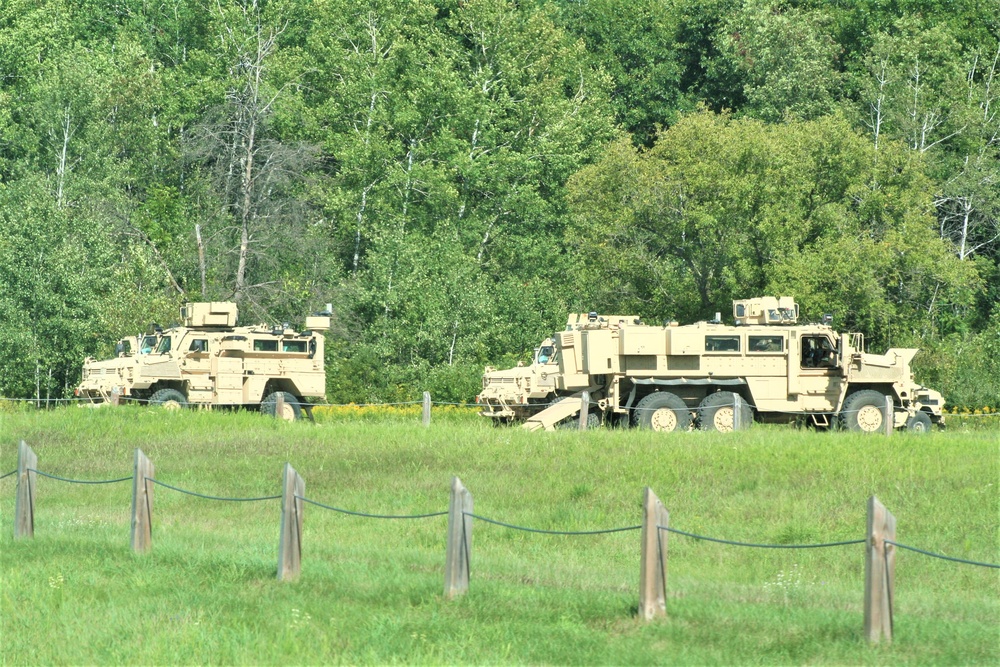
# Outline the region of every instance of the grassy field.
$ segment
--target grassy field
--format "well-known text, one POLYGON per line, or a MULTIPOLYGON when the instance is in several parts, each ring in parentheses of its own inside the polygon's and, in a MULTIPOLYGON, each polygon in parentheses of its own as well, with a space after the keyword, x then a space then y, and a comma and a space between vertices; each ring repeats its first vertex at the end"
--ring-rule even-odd
MULTIPOLYGON (((155 487, 152 553, 139 557, 128 548, 131 484, 77 485, 39 477, 34 540, 12 540, 15 479, 0 480, 0 660, 4 664, 629 664, 999 664, 1000 660, 1000 577, 995 569, 951 563, 904 551, 897 555, 894 643, 870 647, 862 639, 863 548, 859 545, 810 550, 753 550, 669 535, 668 618, 647 624, 637 620, 639 531, 589 536, 544 536, 474 521, 470 594, 455 601, 442 599, 446 517, 397 521, 360 518, 306 505, 302 577, 291 585, 275 580, 281 502, 221 503, 155 487)), ((926 436, 869 437, 761 426, 739 435, 693 433, 671 436, 631 431, 524 433, 517 429, 495 429, 456 410, 439 412, 426 430, 414 414, 327 416, 318 423, 279 423, 256 414, 158 411, 139 408, 67 410, 0 413, 0 474, 16 469, 16 442, 24 438, 38 455, 40 471, 74 479, 100 480, 129 476, 136 446, 150 456, 160 482, 214 496, 254 497, 280 494, 281 469, 287 460, 305 477, 307 498, 332 506, 375 514, 418 514, 447 510, 450 478, 457 474, 474 496, 476 514, 523 526, 555 530, 591 530, 639 524, 643 486, 651 486, 671 512, 671 527, 705 535, 758 543, 810 543, 864 538, 866 499, 874 493, 898 518, 898 542, 940 553, 994 564, 1000 561, 1000 430, 956 428, 926 436)))

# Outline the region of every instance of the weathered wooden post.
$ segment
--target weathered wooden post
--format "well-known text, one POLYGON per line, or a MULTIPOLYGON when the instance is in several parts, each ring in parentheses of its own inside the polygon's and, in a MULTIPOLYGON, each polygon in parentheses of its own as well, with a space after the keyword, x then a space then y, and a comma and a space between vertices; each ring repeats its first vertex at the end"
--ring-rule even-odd
POLYGON ((888 395, 885 396, 884 421, 885 436, 892 436, 894 429, 894 413, 892 397, 888 395))
POLYGON ((578 426, 579 430, 586 430, 588 425, 590 396, 589 391, 586 390, 582 392, 580 400, 581 404, 579 414, 579 421, 578 426))
POLYGON ((19 441, 18 456, 17 481, 15 508, 14 539, 33 538, 35 501, 35 489, 37 461, 37 456, 24 440, 19 441))
POLYGON ((735 432, 743 429, 742 420, 742 399, 740 395, 734 393, 733 420, 733 431, 735 432))
POLYGON ((282 392, 278 392, 276 397, 275 404, 275 410, 274 417, 278 419, 284 419, 285 406, 284 393, 282 392))
POLYGON ((667 573, 667 536, 666 529, 669 525, 669 513, 650 487, 646 487, 644 493, 641 541, 639 613, 644 620, 649 621, 656 617, 666 615, 665 592, 667 573))
POLYGON ((867 518, 867 535, 865 549, 865 589, 864 612, 864 634, 869 643, 878 643, 883 639, 891 643, 893 627, 893 604, 895 549, 893 545, 886 544, 886 540, 895 541, 896 533, 896 519, 879 501, 872 495, 868 501, 867 518))
POLYGON ((301 569, 303 513, 304 507, 303 499, 305 492, 305 481, 287 462, 283 474, 282 510, 277 576, 280 581, 293 581, 299 576, 301 569))
POLYGON ((448 517, 448 530, 446 552, 444 594, 447 600, 464 594, 468 591, 470 575, 470 562, 472 531, 472 517, 467 515, 473 513, 473 499, 471 494, 462 484, 458 477, 453 476, 448 517))
POLYGON ((422 422, 424 427, 429 427, 431 420, 431 396, 428 391, 423 392, 422 413, 422 422))
POLYGON ((154 467, 152 463, 140 449, 136 449, 134 459, 133 490, 131 528, 131 549, 138 553, 148 552, 151 548, 151 516, 153 505, 153 491, 150 479, 154 478, 154 467))

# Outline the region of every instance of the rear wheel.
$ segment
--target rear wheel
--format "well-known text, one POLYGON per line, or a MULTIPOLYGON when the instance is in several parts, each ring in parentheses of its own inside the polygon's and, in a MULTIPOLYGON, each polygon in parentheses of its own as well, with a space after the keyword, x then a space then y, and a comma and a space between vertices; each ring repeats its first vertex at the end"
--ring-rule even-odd
POLYGON ((302 418, 302 410, 298 400, 295 396, 288 392, 281 391, 277 391, 268 395, 261 403, 261 412, 281 419, 285 421, 295 421, 302 418), (283 406, 280 412, 278 410, 278 399, 279 395, 283 401, 283 406))
POLYGON ((642 429, 647 429, 662 432, 687 431, 692 423, 691 413, 685 402, 678 395, 668 392, 654 392, 641 399, 633 410, 633 424, 642 429))
POLYGON ((924 434, 930 431, 932 424, 931 420, 928 414, 922 411, 918 411, 908 419, 906 426, 907 430, 914 433, 924 434))
POLYGON ((179 410, 187 407, 188 403, 183 393, 174 389, 167 388, 158 390, 152 394, 149 400, 149 405, 160 406, 168 410, 179 410))
POLYGON ((893 419, 892 414, 886 415, 886 395, 874 390, 862 390, 851 394, 845 399, 842 410, 839 416, 839 421, 844 430, 868 433, 879 433, 884 430, 886 418, 893 419))
MULTIPOLYGON (((742 398, 732 392, 720 391, 708 395, 700 404, 698 410, 700 428, 707 431, 730 432, 734 431, 737 398, 742 398)), ((739 400, 740 430, 749 429, 753 419, 753 412, 747 401, 739 400)))

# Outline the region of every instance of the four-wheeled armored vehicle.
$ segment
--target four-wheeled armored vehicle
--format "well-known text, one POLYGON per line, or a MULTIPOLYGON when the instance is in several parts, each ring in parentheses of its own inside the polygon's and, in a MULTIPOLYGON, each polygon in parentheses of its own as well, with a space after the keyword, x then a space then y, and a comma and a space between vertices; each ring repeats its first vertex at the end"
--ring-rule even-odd
POLYGON ((909 365, 918 349, 895 347, 880 355, 864 352, 864 335, 857 333, 838 334, 825 316, 822 323, 798 324, 799 310, 792 297, 763 297, 733 302, 734 325, 723 324, 719 315, 712 321, 680 326, 675 321, 662 326, 647 325, 632 317, 570 316, 571 325, 551 338, 553 352, 547 364, 532 364, 532 375, 547 382, 531 384, 531 393, 511 384, 506 375, 487 368, 478 402, 483 406, 482 414, 499 421, 522 420, 526 429, 551 429, 579 413, 584 390, 590 395, 592 419, 664 431, 682 431, 694 428, 725 431, 748 426, 752 421, 771 422, 806 421, 818 427, 839 426, 853 431, 883 432, 889 419, 893 427, 921 431, 944 423, 942 395, 915 382, 909 365))
POLYGON ((330 328, 329 314, 306 317, 306 330, 298 332, 286 325, 237 326, 237 304, 225 302, 186 303, 180 310, 181 324, 135 340, 123 339, 116 347, 117 357, 106 360, 85 359, 81 380, 75 394, 94 403, 131 400, 170 407, 199 406, 241 406, 260 409, 287 419, 297 419, 308 406, 302 399, 325 396, 324 338, 321 332, 330 328), (156 343, 148 350, 146 343, 156 343))

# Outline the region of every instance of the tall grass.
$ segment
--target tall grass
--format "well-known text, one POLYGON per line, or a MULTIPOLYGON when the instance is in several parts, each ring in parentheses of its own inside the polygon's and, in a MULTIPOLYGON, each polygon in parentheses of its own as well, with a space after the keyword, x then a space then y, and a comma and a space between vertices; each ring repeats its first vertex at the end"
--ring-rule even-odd
MULTIPOLYGON (((156 486, 152 553, 139 557, 128 550, 130 483, 87 487, 39 477, 35 539, 13 542, 14 479, 0 481, 0 619, 0 659, 6 664, 72 663, 437 664, 447 663, 672 664, 995 664, 1000 661, 1000 583, 995 570, 946 562, 905 551, 897 555, 895 642, 871 648, 861 639, 864 550, 858 545, 816 550, 750 550, 669 535, 668 619, 648 624, 637 621, 639 532, 589 536, 544 536, 474 521, 471 590, 462 600, 442 599, 446 518, 392 521, 349 516, 306 505, 302 577, 292 585, 275 581, 280 502, 230 503, 200 499, 156 486)), ((898 542, 941 553, 997 563, 1000 442, 997 431, 948 432, 886 438, 759 427, 739 436, 695 433, 671 436, 631 431, 532 433, 492 427, 458 412, 422 428, 418 412, 383 419, 327 415, 317 423, 286 424, 248 413, 164 412, 139 408, 0 414, 0 474, 16 468, 16 440, 25 439, 39 456, 39 470, 74 479, 109 479, 130 475, 133 449, 139 447, 154 461, 158 481, 224 498, 278 495, 282 465, 290 461, 306 480, 306 497, 325 504, 375 514, 419 514, 446 510, 450 477, 457 474, 474 495, 476 514, 523 526, 555 530, 590 530, 639 524, 642 487, 650 485, 670 510, 672 526, 689 532, 757 543, 810 543, 863 538, 867 497, 875 493, 898 518, 898 542)))

